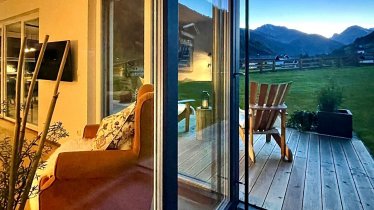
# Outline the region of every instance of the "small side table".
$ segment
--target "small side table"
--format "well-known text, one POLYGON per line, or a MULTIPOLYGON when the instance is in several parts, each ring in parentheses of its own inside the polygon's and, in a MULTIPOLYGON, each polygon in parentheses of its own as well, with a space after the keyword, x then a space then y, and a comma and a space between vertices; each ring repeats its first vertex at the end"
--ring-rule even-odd
POLYGON ((212 107, 210 107, 206 109, 202 109, 201 107, 197 107, 196 112, 196 139, 199 140, 204 140, 212 138, 213 133, 212 129, 213 129, 210 125, 214 124, 213 123, 213 112, 212 107))

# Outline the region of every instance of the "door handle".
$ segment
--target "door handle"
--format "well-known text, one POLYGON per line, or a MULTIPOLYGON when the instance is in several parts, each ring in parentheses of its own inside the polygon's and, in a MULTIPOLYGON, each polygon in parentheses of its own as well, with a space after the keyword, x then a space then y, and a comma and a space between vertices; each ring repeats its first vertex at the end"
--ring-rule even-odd
POLYGON ((239 72, 235 72, 233 75, 234 77, 239 76, 245 76, 245 73, 239 72))

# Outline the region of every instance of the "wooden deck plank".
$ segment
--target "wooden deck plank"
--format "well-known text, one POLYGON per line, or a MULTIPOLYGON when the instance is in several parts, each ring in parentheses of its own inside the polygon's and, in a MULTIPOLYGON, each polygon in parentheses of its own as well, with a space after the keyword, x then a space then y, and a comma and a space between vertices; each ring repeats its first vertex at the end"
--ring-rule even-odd
POLYGON ((370 154, 365 146, 362 141, 358 140, 352 140, 352 143, 364 168, 370 180, 373 187, 374 187, 374 161, 370 154))
MULTIPOLYGON (((212 163, 210 164, 195 176, 199 179, 202 180, 209 182, 212 176, 212 167, 214 167, 216 163, 216 159, 213 159, 212 163)), ((244 143, 243 145, 241 139, 239 142, 239 147, 240 147, 239 151, 240 171, 244 166, 244 143)), ((260 139, 261 135, 255 135, 254 140, 254 149, 256 149, 261 150, 264 143, 261 144, 258 140, 260 139)), ((241 177, 241 176, 242 175, 238 176, 241 177)), ((244 174, 244 169, 243 172, 244 174)))
MULTIPOLYGON (((271 209, 278 210, 282 209, 283 202, 287 187, 292 168, 292 163, 281 161, 280 162, 277 169, 277 170, 266 197, 264 203, 262 207, 266 209, 271 209)), ((300 133, 298 131, 294 130, 291 136, 289 141, 288 146, 291 150, 294 155, 297 148, 297 147, 299 139, 299 135, 300 133)))
MULTIPOLYGON (((212 154, 212 148, 210 148, 210 145, 206 145, 208 146, 204 149, 201 148, 199 149, 205 151, 200 156, 196 156, 190 161, 194 161, 194 164, 190 164, 192 165, 188 168, 184 168, 184 172, 189 175, 193 177, 196 177, 197 173, 198 174, 211 163, 214 161, 211 159, 216 157, 212 154)), ((183 167, 182 165, 181 167, 183 167)))
POLYGON ((307 210, 322 209, 321 190, 321 182, 320 161, 319 136, 315 134, 311 134, 308 153, 307 164, 305 179, 305 183, 303 201, 303 209, 307 210))
POLYGON ((331 148, 330 141, 329 137, 325 136, 320 136, 321 168, 321 172, 322 200, 323 209, 342 209, 341 201, 338 186, 333 160, 331 152, 331 148))
POLYGON ((205 167, 203 168, 202 169, 195 177, 200 180, 207 182, 211 179, 212 175, 212 171, 216 164, 216 159, 214 158, 212 162, 205 167))
MULTIPOLYGON (((261 169, 262 171, 262 168, 266 162, 266 160, 264 160, 264 157, 268 158, 273 149, 273 147, 270 148, 268 144, 267 150, 264 154, 264 152, 261 152, 267 144, 265 144, 266 140, 265 142, 266 136, 263 134, 261 134, 257 141, 259 142, 257 146, 257 147, 261 147, 261 149, 257 149, 255 144, 254 146, 254 149, 256 153, 256 163, 251 162, 249 172, 249 179, 251 179, 257 176, 252 177, 252 175, 256 175, 258 171, 256 170, 261 169), (261 158, 263 159, 259 162, 261 163, 257 163, 257 157, 261 158), (257 167, 253 167, 256 165, 258 165, 257 167)), ((239 176, 241 181, 244 182, 244 169, 242 170, 239 171, 239 176)), ((286 132, 286 138, 287 140, 290 136, 292 132, 286 132)), ((271 143, 270 145, 276 144, 276 142, 274 141, 269 142, 271 143)), ((240 161, 243 161, 243 167, 244 167, 244 158, 240 161)), ((280 151, 279 153, 279 158, 280 156, 280 151)))
POLYGON ((202 143, 196 150, 192 152, 192 151, 184 155, 178 163, 178 172, 181 173, 185 173, 185 175, 190 175, 186 173, 188 172, 187 171, 194 165, 203 157, 209 153, 213 152, 212 151, 212 150, 209 146, 210 142, 206 142, 208 143, 202 143))
MULTIPOLYGON (((268 192, 278 167, 279 163, 282 162, 280 158, 280 154, 281 154, 280 150, 275 147, 272 152, 267 161, 260 175, 255 184, 250 192, 249 202, 253 205, 258 206, 263 206, 264 201, 268 192)), ((287 132, 286 140, 288 141, 292 133, 291 132, 287 132)), ((293 163, 287 163, 291 165, 293 163)))
POLYGON ((251 191, 250 192, 249 200, 250 204, 257 206, 262 206, 269 188, 278 167, 279 161, 277 158, 280 155, 276 153, 277 149, 273 149, 273 151, 266 162, 251 191))
MULTIPOLYGON (((270 154, 268 146, 272 148, 275 144, 266 143, 264 135, 260 135, 259 139, 258 140, 254 146, 254 151, 257 151, 255 155, 256 155, 256 164, 254 164, 250 161, 251 163, 249 171, 249 177, 251 180, 251 174, 253 174, 257 168, 261 165, 261 163, 264 163, 264 153, 266 154, 270 154), (252 165, 253 167, 255 165, 259 165, 256 168, 256 169, 252 169, 252 165), (257 158, 259 158, 260 163, 258 164, 257 163, 257 158), (264 152, 265 148, 267 150, 264 152), (259 156, 262 155, 261 157, 259 156)), ((244 162, 245 164, 244 154, 243 157, 240 162, 240 168, 239 175, 240 181, 244 183, 244 162)))
POLYGON ((300 136, 297 150, 294 156, 294 161, 287 188, 283 204, 282 209, 302 209, 303 196, 306 164, 308 146, 309 138, 309 134, 301 133, 300 136))
POLYGON ((203 142, 195 140, 185 139, 179 139, 180 141, 178 143, 178 161, 183 159, 180 158, 184 156, 186 154, 196 151, 203 142))
POLYGON ((374 190, 364 169, 357 155, 351 142, 349 141, 342 141, 341 143, 343 147, 353 179, 355 183, 362 205, 364 209, 373 209, 374 207, 374 190))
POLYGON ((187 144, 182 145, 178 146, 178 165, 180 165, 184 163, 184 162, 188 162, 190 158, 194 156, 198 153, 201 152, 201 148, 205 148, 206 147, 205 144, 209 144, 209 142, 207 141, 201 141, 193 140, 196 142, 190 142, 187 144))
MULTIPOLYGON (((273 141, 272 141, 268 143, 264 143, 264 145, 260 152, 256 156, 256 163, 250 166, 249 171, 249 189, 252 189, 265 164, 268 159, 268 158, 276 145, 277 144, 273 141)), ((243 177, 240 179, 244 181, 244 175, 243 173, 243 177)), ((264 137, 263 142, 265 142, 265 136, 262 137, 264 137)))
POLYGON ((335 168, 336 172, 342 204, 344 209, 356 209, 354 210, 362 209, 362 207, 351 173, 350 173, 348 164, 343 150, 340 143, 342 141, 348 141, 340 139, 331 138, 331 144, 334 163, 335 168))
MULTIPOLYGON (((276 144, 274 141, 267 143, 266 144, 265 135, 261 135, 261 136, 258 142, 258 145, 263 145, 262 149, 258 151, 257 149, 258 153, 256 153, 256 162, 255 164, 251 164, 249 167, 248 175, 249 179, 248 182, 249 190, 250 192, 252 188, 261 172, 267 160, 270 155, 276 144)), ((241 183, 245 183, 244 170, 244 162, 243 164, 243 168, 240 168, 240 171, 243 170, 242 173, 243 174, 240 180, 241 183)), ((240 185, 239 187, 241 192, 244 192, 244 185, 240 185)), ((244 194, 240 194, 240 199, 244 199, 244 194)))
MULTIPOLYGON (((196 178, 200 180, 202 180, 206 182, 210 182, 213 175, 212 172, 212 167, 214 168, 216 163, 216 159, 214 158, 212 162, 212 163, 207 166, 200 172, 196 175, 196 178)), ((238 163, 243 165, 239 167, 244 167, 244 146, 240 139, 239 144, 239 148, 240 146, 239 152, 239 156, 240 162, 241 163, 238 163)), ((261 144, 259 141, 261 135, 255 135, 254 142, 254 148, 257 149, 261 150, 261 149, 264 144, 263 142, 261 146, 261 144)), ((214 175, 216 175, 215 173, 214 175)))
MULTIPOLYGON (((265 143, 265 135, 256 135, 254 145, 257 158, 256 164, 250 166, 250 202, 266 209, 314 209, 373 209, 374 203, 374 190, 373 185, 374 161, 361 141, 355 139, 351 140, 336 139, 311 133, 301 133, 295 130, 287 129, 289 135, 288 144, 294 155, 295 159, 293 163, 279 161, 279 149, 273 141, 269 144, 265 143), (304 140, 306 135, 310 135, 309 143, 305 145, 304 140)), ((181 133, 178 144, 178 154, 180 171, 192 177, 207 183, 211 182, 216 173, 212 174, 212 170, 217 164, 212 152, 213 146, 207 141, 196 141, 191 133, 186 133, 184 137, 181 133)), ((244 181, 244 145, 240 142, 239 158, 240 164, 240 181, 244 181)), ((244 185, 240 184, 239 197, 243 199, 244 185)))

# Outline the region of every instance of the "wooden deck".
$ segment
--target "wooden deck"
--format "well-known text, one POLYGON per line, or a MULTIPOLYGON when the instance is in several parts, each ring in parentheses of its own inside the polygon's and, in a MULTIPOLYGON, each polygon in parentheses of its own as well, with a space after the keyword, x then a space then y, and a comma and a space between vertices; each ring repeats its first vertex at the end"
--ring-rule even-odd
MULTIPOLYGON (((295 155, 292 163, 280 161, 280 149, 273 140, 266 144, 264 135, 256 135, 254 146, 256 154, 256 163, 249 166, 249 174, 250 204, 267 209, 374 209, 374 161, 361 141, 357 137, 349 140, 309 133, 304 133, 291 129, 287 129, 287 137, 288 145, 295 155)), ((189 178, 210 187, 216 163, 215 154, 211 148, 215 148, 214 140, 198 141, 194 139, 194 129, 189 132, 179 134, 178 170, 181 176, 189 178)), ((239 139, 240 143, 240 182, 244 183, 244 146, 239 139)), ((240 184, 240 199, 244 200, 244 185, 240 184)))

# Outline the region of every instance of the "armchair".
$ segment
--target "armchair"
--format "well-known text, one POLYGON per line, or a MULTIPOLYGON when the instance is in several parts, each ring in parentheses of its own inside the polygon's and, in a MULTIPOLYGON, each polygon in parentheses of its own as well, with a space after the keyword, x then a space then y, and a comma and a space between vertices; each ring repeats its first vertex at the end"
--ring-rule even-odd
MULTIPOLYGON (((131 150, 123 151, 119 150, 103 151, 68 152, 59 154, 56 163, 54 175, 50 177, 42 177, 40 182, 39 205, 40 209, 120 209, 150 209, 152 201, 153 191, 153 130, 154 94, 152 85, 144 85, 139 90, 137 102, 135 109, 135 134, 133 142, 133 146, 131 150)), ((83 138, 94 138, 99 126, 97 125, 87 125, 84 130, 83 138)))

